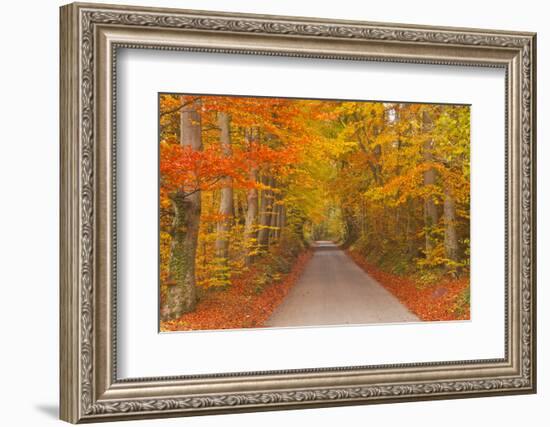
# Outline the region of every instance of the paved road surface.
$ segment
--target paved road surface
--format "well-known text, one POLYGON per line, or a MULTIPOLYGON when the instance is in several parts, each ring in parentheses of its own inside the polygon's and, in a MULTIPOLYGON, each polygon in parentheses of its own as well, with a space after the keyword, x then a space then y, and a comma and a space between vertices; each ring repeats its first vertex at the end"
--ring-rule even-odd
POLYGON ((306 267, 300 279, 264 325, 270 327, 381 323, 420 321, 417 317, 413 314, 391 294, 353 262, 349 257, 332 242, 317 242, 314 255, 306 267))

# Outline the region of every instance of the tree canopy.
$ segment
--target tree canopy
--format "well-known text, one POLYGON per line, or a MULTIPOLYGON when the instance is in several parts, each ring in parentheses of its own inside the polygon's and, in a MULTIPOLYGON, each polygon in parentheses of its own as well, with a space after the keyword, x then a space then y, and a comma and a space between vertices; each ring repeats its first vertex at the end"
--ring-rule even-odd
POLYGON ((271 268, 269 280, 284 272, 312 240, 332 240, 363 255, 370 262, 391 273, 417 276, 429 281, 445 275, 456 277, 469 273, 470 147, 470 111, 468 106, 390 102, 345 101, 280 98, 162 94, 160 99, 160 243, 161 313, 163 319, 172 319, 194 310, 197 290, 227 289, 232 286, 233 280, 260 263, 280 266, 271 268))

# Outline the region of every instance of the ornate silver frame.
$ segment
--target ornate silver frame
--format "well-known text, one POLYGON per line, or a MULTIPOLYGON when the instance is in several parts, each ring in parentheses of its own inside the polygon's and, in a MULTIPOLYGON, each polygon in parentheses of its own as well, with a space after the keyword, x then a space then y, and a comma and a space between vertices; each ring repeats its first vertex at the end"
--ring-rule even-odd
POLYGON ((61 7, 61 34, 60 133, 61 137, 60 348, 61 419, 72 423, 266 410, 528 393, 536 391, 535 286, 536 209, 535 202, 535 68, 536 36, 532 33, 432 27, 346 21, 88 4, 73 4, 61 7), (115 112, 116 56, 118 47, 327 58, 500 67, 506 70, 506 193, 506 324, 505 355, 504 359, 262 372, 167 378, 116 379, 116 201, 114 144, 116 120, 115 112))

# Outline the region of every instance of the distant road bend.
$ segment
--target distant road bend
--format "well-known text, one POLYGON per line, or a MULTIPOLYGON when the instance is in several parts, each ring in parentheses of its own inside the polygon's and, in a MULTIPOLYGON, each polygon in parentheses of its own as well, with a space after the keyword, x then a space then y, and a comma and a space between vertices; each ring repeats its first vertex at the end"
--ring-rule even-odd
POLYGON ((314 255, 307 265, 301 277, 278 308, 274 312, 264 325, 268 327, 301 326, 382 323, 421 321, 413 314, 395 297, 359 267, 334 242, 324 241, 317 241, 314 248, 314 255))

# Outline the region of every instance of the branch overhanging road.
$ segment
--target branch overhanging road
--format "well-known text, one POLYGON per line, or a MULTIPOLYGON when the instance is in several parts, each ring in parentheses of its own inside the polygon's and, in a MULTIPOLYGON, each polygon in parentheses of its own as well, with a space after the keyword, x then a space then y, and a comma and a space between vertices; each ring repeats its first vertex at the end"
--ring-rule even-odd
POLYGON ((268 327, 303 326, 383 323, 406 322, 419 322, 418 317, 413 314, 394 296, 353 262, 344 251, 332 242, 322 241, 315 244, 314 255, 307 265, 301 277, 278 308, 274 312, 264 325, 268 327))

